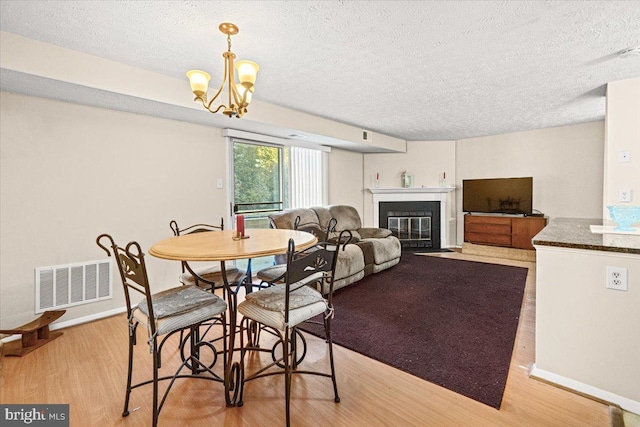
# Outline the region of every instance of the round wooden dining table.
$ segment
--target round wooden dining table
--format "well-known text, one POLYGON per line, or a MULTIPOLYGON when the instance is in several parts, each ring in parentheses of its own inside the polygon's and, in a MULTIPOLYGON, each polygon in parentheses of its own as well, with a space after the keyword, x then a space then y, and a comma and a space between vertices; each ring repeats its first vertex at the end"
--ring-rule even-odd
MULTIPOLYGON (((164 259, 179 261, 216 261, 220 262, 224 284, 224 294, 228 306, 229 318, 229 327, 228 331, 224 372, 225 396, 227 406, 235 406, 241 385, 242 370, 238 362, 232 361, 235 349, 235 339, 237 324, 237 293, 240 288, 239 283, 234 289, 227 280, 225 262, 230 261, 282 254, 287 253, 289 240, 293 238, 296 252, 310 247, 317 243, 317 239, 313 234, 297 230, 275 229, 246 229, 245 238, 235 239, 236 230, 228 230, 193 233, 169 238, 158 242, 151 246, 148 253, 153 256, 164 259)), ((244 281, 248 293, 251 288, 251 272, 249 267, 244 281)))
POLYGON ((317 238, 310 233, 296 230, 278 229, 246 229, 245 234, 246 238, 234 240, 235 230, 216 231, 195 233, 169 238, 155 243, 149 250, 149 254, 156 257, 170 260, 187 261, 226 261, 282 254, 287 252, 289 239, 294 239, 296 251, 306 249, 317 242, 317 238))

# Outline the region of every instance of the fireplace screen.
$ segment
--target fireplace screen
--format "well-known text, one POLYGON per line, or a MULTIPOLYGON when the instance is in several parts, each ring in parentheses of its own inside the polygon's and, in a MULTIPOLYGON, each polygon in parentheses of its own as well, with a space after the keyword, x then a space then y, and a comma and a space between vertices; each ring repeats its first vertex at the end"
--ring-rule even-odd
POLYGON ((431 217, 397 216, 388 216, 388 229, 401 240, 424 241, 429 241, 432 239, 431 232, 431 217))
POLYGON ((402 251, 407 251, 414 252, 429 249, 429 250, 440 249, 440 201, 400 201, 396 202, 379 202, 379 227, 388 228, 400 240, 402 251))

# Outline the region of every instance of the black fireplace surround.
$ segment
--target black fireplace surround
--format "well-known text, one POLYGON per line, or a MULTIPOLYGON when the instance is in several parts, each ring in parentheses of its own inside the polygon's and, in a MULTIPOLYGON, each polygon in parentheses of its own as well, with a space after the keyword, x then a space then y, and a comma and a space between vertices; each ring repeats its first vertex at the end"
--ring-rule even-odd
POLYGON ((390 229, 394 235, 400 240, 403 252, 415 252, 441 249, 440 230, 440 201, 405 201, 403 202, 379 202, 379 227, 390 229))

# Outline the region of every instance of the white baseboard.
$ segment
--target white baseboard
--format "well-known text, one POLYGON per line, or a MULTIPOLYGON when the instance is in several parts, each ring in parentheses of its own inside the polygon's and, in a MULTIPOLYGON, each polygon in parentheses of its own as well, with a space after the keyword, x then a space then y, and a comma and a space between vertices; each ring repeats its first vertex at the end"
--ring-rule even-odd
MULTIPOLYGON (((113 316, 121 313, 126 312, 126 307, 121 307, 114 309, 110 310, 85 316, 79 318, 73 319, 67 321, 54 323, 50 325, 50 330, 54 330, 61 329, 86 323, 104 318, 113 316)), ((16 334, 6 337, 1 340, 3 343, 21 339, 21 335, 16 334)))
POLYGON ((573 380, 548 371, 537 368, 534 363, 530 371, 530 376, 539 378, 549 382, 578 392, 619 406, 625 410, 636 414, 640 414, 640 402, 618 395, 596 387, 573 380))

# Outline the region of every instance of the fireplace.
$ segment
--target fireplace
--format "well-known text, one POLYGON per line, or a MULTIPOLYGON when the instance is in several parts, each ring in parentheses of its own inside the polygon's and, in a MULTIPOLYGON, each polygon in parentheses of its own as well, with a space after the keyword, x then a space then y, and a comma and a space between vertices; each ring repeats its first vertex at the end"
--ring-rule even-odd
POLYGON ((390 229, 395 236, 399 238, 403 251, 407 252, 441 248, 440 231, 440 201, 400 201, 398 202, 379 202, 379 227, 390 229))
MULTIPOLYGON (((415 188, 369 188, 372 198, 373 225, 388 228, 388 219, 381 221, 381 215, 380 208, 383 203, 392 202, 437 202, 439 205, 428 205, 429 209, 419 208, 415 212, 431 212, 431 215, 417 215, 424 218, 418 226, 418 239, 410 240, 427 240, 423 232, 426 228, 426 221, 430 222, 431 244, 430 248, 434 249, 441 248, 448 248, 455 241, 455 237, 451 240, 451 222, 455 231, 455 221, 454 213, 451 208, 455 187, 417 187, 415 188)), ((411 245, 423 245, 428 243, 415 241, 406 243, 404 250, 410 250, 411 245)), ((408 218, 402 221, 417 221, 415 216, 403 215, 395 215, 399 218, 408 218)), ((401 208, 393 210, 403 212, 410 210, 401 208)), ((411 227, 413 231, 417 227, 411 227)))

